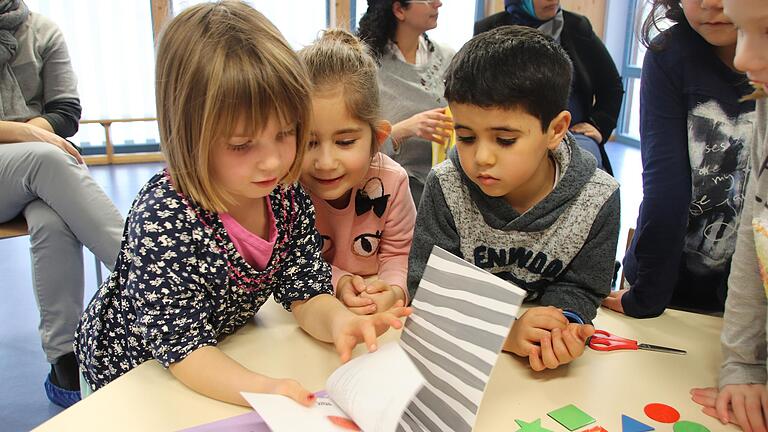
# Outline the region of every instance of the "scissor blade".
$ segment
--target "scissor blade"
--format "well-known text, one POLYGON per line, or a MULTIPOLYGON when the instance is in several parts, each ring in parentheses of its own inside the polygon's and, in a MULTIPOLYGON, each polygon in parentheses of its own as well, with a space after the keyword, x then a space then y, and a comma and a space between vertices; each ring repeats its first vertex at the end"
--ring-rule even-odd
POLYGON ((683 350, 676 349, 667 347, 648 344, 638 344, 638 348, 640 349, 652 351, 669 353, 673 354, 684 355, 688 353, 683 350))

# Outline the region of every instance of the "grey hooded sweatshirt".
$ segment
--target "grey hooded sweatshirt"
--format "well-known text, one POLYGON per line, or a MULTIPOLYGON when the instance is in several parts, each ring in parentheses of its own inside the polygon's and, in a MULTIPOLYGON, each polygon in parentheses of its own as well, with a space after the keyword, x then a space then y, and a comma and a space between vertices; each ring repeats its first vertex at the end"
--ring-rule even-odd
POLYGON ((579 148, 569 134, 551 154, 559 168, 560 176, 552 192, 523 214, 519 214, 502 198, 485 195, 463 172, 456 149, 452 149, 447 160, 433 168, 427 177, 424 193, 417 217, 409 263, 408 281, 409 299, 414 296, 434 244, 526 290, 528 294, 526 300, 575 312, 588 323, 595 317, 597 308, 610 291, 620 220, 619 184, 606 173, 597 169, 594 158, 579 148))

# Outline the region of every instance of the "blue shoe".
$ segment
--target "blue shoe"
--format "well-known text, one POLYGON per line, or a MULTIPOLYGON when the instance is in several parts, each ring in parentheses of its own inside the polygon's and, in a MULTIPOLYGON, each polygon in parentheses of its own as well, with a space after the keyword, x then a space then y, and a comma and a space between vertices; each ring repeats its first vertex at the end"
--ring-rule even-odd
POLYGON ((68 408, 81 400, 81 396, 80 391, 67 390, 52 383, 51 380, 51 374, 49 373, 45 381, 44 385, 47 397, 53 403, 64 408, 68 408))

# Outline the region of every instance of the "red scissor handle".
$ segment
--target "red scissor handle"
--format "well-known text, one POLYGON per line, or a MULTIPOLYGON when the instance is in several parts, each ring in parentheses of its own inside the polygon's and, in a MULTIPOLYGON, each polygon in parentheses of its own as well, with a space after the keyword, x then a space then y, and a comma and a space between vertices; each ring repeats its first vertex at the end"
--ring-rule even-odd
POLYGON ((590 339, 589 345, 592 349, 600 351, 627 350, 638 350, 638 345, 637 341, 620 337, 603 330, 595 330, 594 334, 590 339))

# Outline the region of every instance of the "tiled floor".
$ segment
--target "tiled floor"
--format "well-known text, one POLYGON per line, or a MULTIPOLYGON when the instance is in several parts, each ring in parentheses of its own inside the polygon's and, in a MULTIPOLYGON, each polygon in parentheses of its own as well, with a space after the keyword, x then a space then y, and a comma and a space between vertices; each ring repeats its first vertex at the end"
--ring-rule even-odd
MULTIPOLYGON (((49 403, 43 391, 43 381, 49 369, 41 349, 37 330, 38 314, 31 288, 31 278, 27 237, 0 241, 0 291, 4 299, 0 304, 0 430, 11 432, 29 430, 60 412, 59 408, 49 403)), ((618 250, 622 257, 628 227, 634 226, 638 207, 642 197, 641 168, 639 150, 616 143, 609 143, 607 148, 617 177, 622 186, 622 225, 618 250)), ((160 164, 141 164, 137 165, 122 165, 90 168, 94 176, 105 189, 122 213, 126 214, 136 193, 149 177, 159 169, 160 164)), ((90 299, 96 288, 92 256, 86 251, 86 298, 90 299)))

